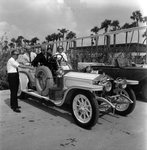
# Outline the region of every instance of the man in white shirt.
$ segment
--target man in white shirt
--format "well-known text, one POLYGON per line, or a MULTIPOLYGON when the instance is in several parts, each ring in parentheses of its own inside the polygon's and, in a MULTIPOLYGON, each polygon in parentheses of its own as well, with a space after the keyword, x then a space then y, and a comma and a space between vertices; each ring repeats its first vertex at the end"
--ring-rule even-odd
POLYGON ((36 53, 31 51, 31 47, 28 45, 27 45, 23 48, 27 51, 23 54, 24 64, 27 65, 31 65, 31 63, 35 58, 37 55, 36 53))
POLYGON ((20 106, 18 106, 17 94, 18 90, 19 82, 19 75, 18 70, 19 66, 21 68, 28 68, 33 70, 34 69, 30 66, 27 66, 20 64, 16 61, 18 57, 19 54, 17 50, 13 50, 11 53, 11 58, 8 60, 7 65, 8 80, 10 91, 10 105, 13 110, 14 111, 20 113, 18 112, 22 112, 19 110, 20 106))

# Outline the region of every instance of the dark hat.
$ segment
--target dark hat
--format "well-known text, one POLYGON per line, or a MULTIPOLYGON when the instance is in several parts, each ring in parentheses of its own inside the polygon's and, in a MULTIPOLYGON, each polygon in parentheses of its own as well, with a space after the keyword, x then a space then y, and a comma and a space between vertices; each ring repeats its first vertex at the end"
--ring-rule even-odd
POLYGON ((11 53, 13 55, 19 55, 19 51, 17 49, 13 49, 11 53))

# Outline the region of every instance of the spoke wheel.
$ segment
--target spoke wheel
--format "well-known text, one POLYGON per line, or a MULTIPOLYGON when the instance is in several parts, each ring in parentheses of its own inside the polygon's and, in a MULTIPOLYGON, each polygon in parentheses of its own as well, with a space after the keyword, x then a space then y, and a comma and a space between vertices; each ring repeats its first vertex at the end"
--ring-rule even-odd
POLYGON ((99 114, 98 104, 95 98, 94 98, 90 92, 89 93, 91 94, 87 94, 86 91, 79 91, 81 92, 76 92, 73 97, 72 100, 71 106, 72 110, 72 114, 74 119, 78 125, 84 128, 88 128, 94 126, 98 120, 99 114))
MULTIPOLYGON (((122 111, 126 110, 129 106, 130 104, 126 98, 120 96, 117 100, 116 103, 116 110, 121 111, 122 111)), ((128 97, 129 97, 129 95, 126 90, 118 88, 116 90, 115 88, 115 93, 118 95, 124 95, 128 97)))
POLYGON ((114 105, 116 106, 116 110, 115 112, 120 115, 125 116, 129 114, 134 110, 136 103, 136 97, 134 92, 131 88, 127 87, 125 90, 123 89, 118 88, 114 90, 114 93, 118 95, 120 95, 116 101, 115 101, 114 105), (123 96, 126 96, 130 98, 133 102, 134 103, 130 103, 130 101, 126 98, 123 96))
POLYGON ((88 99, 88 98, 81 94, 77 95, 74 99, 73 104, 73 110, 76 117, 80 122, 85 123, 89 122, 90 118, 91 120, 92 112, 92 107, 88 99))

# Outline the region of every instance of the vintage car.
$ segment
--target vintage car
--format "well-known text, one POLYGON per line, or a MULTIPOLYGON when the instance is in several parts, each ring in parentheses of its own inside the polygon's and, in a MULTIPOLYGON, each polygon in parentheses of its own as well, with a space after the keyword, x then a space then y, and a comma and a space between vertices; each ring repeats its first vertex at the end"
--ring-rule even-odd
POLYGON ((117 77, 125 78, 131 80, 135 80, 139 81, 139 84, 131 86, 132 89, 134 90, 135 94, 141 94, 143 98, 143 100, 147 102, 147 65, 141 64, 139 65, 134 63, 130 63, 126 58, 126 61, 123 63, 121 63, 119 59, 114 59, 113 63, 110 65, 109 65, 102 63, 82 63, 84 62, 79 63, 79 69, 83 70, 82 69, 89 65, 94 69, 92 70, 100 70, 100 69, 108 75, 109 75, 115 79, 119 78, 117 77))
POLYGON ((99 112, 101 111, 117 113, 117 114, 125 116, 129 114, 134 110, 136 103, 136 98, 134 93, 132 89, 128 89, 126 93, 127 84, 132 84, 134 85, 139 83, 137 81, 120 79, 114 80, 109 76, 105 74, 97 73, 95 74, 76 71, 72 70, 67 64, 62 63, 62 55, 59 60, 55 55, 49 59, 48 66, 38 66, 34 71, 27 69, 19 70, 20 80, 20 86, 18 94, 19 98, 23 98, 26 96, 24 95, 37 97, 41 99, 44 99, 51 102, 57 106, 61 106, 65 103, 69 103, 71 107, 71 113, 76 123, 80 126, 84 128, 89 128, 93 126, 97 123, 99 116, 99 112))

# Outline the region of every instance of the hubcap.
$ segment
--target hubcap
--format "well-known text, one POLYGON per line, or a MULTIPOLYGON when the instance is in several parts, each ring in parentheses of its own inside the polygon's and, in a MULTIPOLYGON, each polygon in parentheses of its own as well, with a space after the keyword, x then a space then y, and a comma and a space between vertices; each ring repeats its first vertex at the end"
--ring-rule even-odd
POLYGON ((79 95, 76 95, 73 101, 73 112, 78 121, 82 123, 86 123, 89 122, 92 116, 92 107, 90 102, 88 98, 85 96, 81 94, 77 94, 79 95))
POLYGON ((40 74, 38 76, 39 83, 41 88, 42 88, 43 90, 46 85, 46 81, 45 83, 46 78, 45 80, 45 74, 42 72, 40 72, 40 74))
MULTIPOLYGON (((129 100, 124 97, 121 97, 121 96, 117 99, 116 104, 116 110, 120 111, 124 111, 129 107, 130 103, 131 102, 127 101, 129 100)), ((118 89, 114 92, 118 95, 124 95, 128 97, 129 97, 129 95, 126 90, 122 89, 118 89)))

